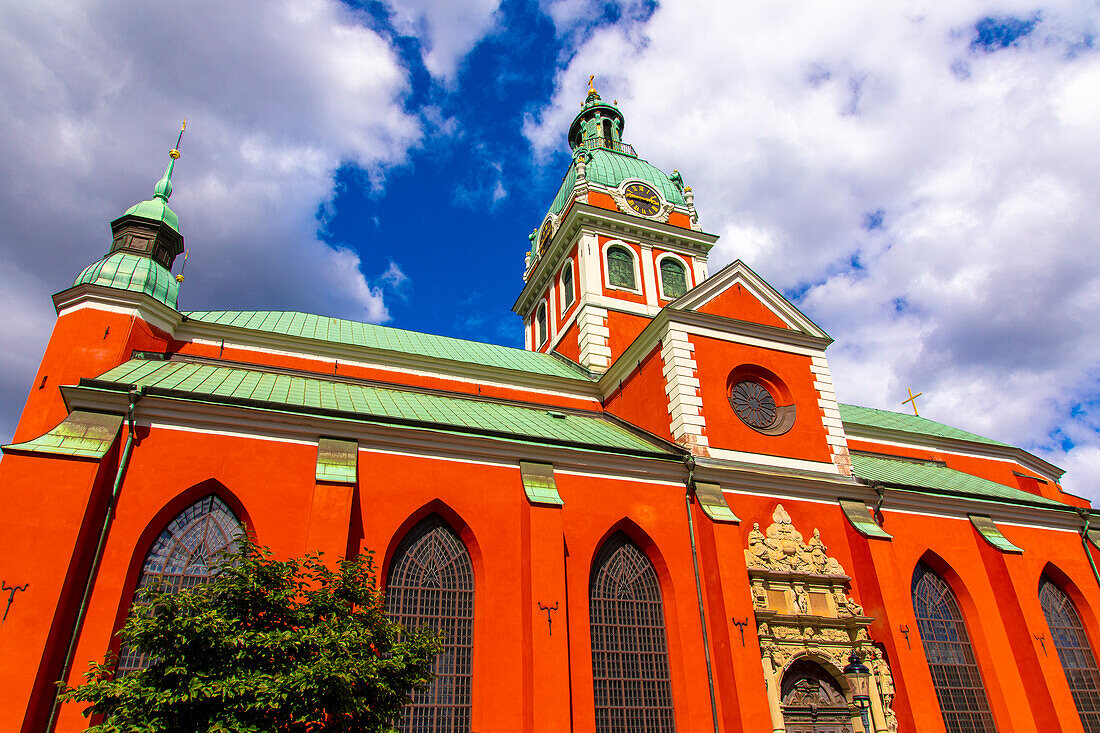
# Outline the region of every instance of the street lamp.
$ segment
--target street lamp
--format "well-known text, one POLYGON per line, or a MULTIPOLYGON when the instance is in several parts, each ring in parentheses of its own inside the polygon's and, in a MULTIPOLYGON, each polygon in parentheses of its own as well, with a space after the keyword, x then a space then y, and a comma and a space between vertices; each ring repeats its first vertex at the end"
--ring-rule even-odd
POLYGON ((870 677, 870 669, 863 664, 860 656, 853 651, 850 656, 848 665, 843 669, 843 673, 848 680, 854 702, 860 710, 864 730, 871 733, 869 717, 869 710, 871 703, 869 691, 870 677))

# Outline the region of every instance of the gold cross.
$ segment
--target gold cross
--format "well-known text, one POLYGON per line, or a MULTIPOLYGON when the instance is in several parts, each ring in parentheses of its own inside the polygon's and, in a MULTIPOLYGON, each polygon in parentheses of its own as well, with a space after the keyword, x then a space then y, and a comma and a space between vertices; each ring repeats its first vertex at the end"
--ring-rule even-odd
POLYGON ((911 388, 908 388, 909 398, 902 403, 903 405, 910 402, 915 416, 919 416, 915 400, 918 397, 922 396, 923 392, 920 392, 915 395, 912 393, 911 388))

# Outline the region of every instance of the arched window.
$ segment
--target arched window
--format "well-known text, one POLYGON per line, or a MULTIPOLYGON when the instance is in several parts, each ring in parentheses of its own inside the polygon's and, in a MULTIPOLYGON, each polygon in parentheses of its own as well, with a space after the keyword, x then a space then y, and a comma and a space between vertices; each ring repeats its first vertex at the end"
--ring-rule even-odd
POLYGON ((634 267, 634 261, 632 256, 624 247, 614 246, 607 249, 607 263, 610 286, 625 288, 633 290, 637 289, 634 267))
POLYGON ((687 293, 687 282, 686 269, 680 261, 671 257, 665 257, 660 264, 662 294, 667 299, 675 299, 687 293))
POLYGON ((1069 597, 1058 586, 1044 577, 1040 583, 1039 598, 1059 660, 1065 674, 1084 729, 1088 733, 1100 733, 1100 676, 1093 653, 1079 616, 1069 597))
MULTIPOLYGON (((174 518, 158 537, 146 557, 138 584, 138 590, 153 585, 158 585, 172 592, 209 582, 213 576, 211 567, 222 552, 234 552, 243 532, 240 520, 226 504, 214 494, 209 494, 191 505, 174 518)), ((118 670, 119 676, 148 667, 150 660, 138 649, 125 646, 120 651, 118 670)))
POLYGON ((574 298, 574 289, 573 266, 569 261, 562 270, 561 279, 561 294, 562 310, 563 314, 572 305, 574 298))
POLYGON ((982 679, 957 600, 946 582, 923 562, 918 564, 913 577, 912 592, 916 619, 945 725, 949 733, 996 732, 982 679))
POLYGON ((436 658, 433 670, 435 676, 428 688, 414 694, 401 730, 419 733, 449 733, 470 730, 474 599, 474 585, 471 561, 462 540, 436 515, 432 515, 412 529, 398 547, 391 565, 385 590, 387 613, 395 620, 409 628, 427 626, 444 632, 444 649, 436 658))
POLYGON ((540 346, 546 341, 547 335, 547 312, 545 303, 540 303, 536 313, 536 335, 535 333, 536 346, 540 346))
POLYGON ((603 136, 605 140, 605 145, 610 148, 614 147, 613 144, 613 130, 612 121, 609 119, 604 119, 602 124, 603 132, 603 136))
POLYGON ((675 730, 662 600, 657 576, 649 560, 624 534, 620 533, 610 539, 601 550, 594 566, 590 589, 590 611, 594 690, 597 733, 622 733, 638 731, 659 733, 675 730))

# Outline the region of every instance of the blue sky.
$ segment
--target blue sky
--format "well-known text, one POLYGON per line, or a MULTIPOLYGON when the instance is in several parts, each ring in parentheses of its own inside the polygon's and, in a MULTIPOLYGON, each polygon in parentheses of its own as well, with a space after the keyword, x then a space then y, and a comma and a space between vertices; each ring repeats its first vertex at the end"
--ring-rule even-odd
POLYGON ((1026 447, 1071 471, 1068 487, 1100 496, 1100 338, 1100 242, 1100 53, 1094 48, 1100 13, 1094 2, 848 2, 842 14, 830 3, 616 0, 388 0, 349 5, 338 0, 296 0, 141 4, 45 1, 0 5, 0 307, 0 436, 10 434, 54 318, 49 297, 109 246, 107 222, 150 193, 182 117, 190 121, 172 197, 191 254, 180 307, 297 309, 519 346, 519 321, 509 310, 518 291, 528 233, 538 224, 567 166, 564 135, 593 73, 603 96, 619 100, 626 117, 625 139, 656 166, 679 169, 694 190, 704 229, 722 236, 712 255, 712 269, 741 257, 837 338, 828 354, 841 400, 897 410, 908 386, 924 393, 922 415, 1026 447))

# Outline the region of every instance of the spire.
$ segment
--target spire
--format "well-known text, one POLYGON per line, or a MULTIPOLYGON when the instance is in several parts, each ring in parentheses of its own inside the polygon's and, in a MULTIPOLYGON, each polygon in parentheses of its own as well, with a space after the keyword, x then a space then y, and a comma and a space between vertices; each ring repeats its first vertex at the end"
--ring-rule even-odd
POLYGON ((164 175, 157 183, 154 189, 154 198, 158 198, 166 203, 172 192, 171 176, 173 172, 175 161, 180 158, 181 154, 179 148, 183 134, 186 129, 186 120, 184 120, 181 126, 176 145, 169 152, 170 161, 166 168, 164 175))
POLYGON ((169 153, 170 160, 161 179, 155 185, 153 198, 136 204, 127 211, 125 215, 133 215, 165 223, 175 231, 179 233, 179 222, 178 217, 168 205, 168 200, 172 192, 171 178, 176 160, 180 157, 179 147, 186 125, 186 119, 181 126, 176 145, 169 153))

